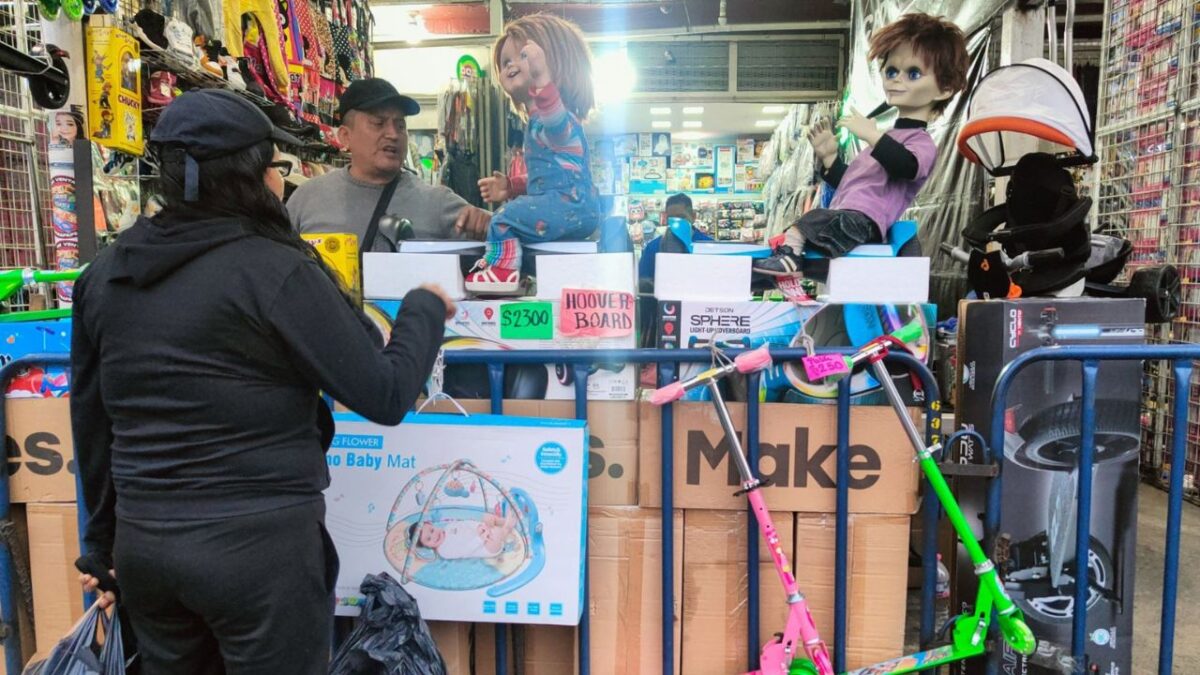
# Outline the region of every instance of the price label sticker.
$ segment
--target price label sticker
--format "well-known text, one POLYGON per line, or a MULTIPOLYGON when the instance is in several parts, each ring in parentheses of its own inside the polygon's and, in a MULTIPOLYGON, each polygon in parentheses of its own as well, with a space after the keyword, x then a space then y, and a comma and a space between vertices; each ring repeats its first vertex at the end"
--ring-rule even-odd
POLYGON ((500 337, 504 340, 550 340, 554 338, 553 307, 551 302, 514 302, 500 305, 500 337))
POLYGON ((842 375, 850 372, 842 355, 838 354, 821 354, 802 358, 802 361, 808 381, 816 382, 832 376, 842 375))

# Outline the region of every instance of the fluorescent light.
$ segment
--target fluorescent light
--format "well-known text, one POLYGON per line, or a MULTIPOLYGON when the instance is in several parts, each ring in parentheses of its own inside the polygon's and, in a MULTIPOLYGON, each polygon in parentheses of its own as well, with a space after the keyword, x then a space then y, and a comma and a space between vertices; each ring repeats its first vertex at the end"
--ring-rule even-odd
POLYGON ((672 125, 669 120, 653 120, 652 123, 652 127, 656 129, 670 129, 672 125))
POLYGON ((650 107, 650 115, 670 115, 672 111, 670 107, 650 107))
POLYGON ((704 106, 686 106, 682 108, 682 113, 686 115, 694 115, 703 114, 704 110, 704 106))
POLYGON ((685 128, 697 129, 702 127, 702 122, 698 120, 686 120, 682 122, 682 126, 685 128))
POLYGON ((629 59, 626 50, 621 49, 608 52, 595 58, 593 72, 593 85, 597 102, 602 106, 623 101, 631 95, 636 85, 637 76, 636 71, 629 59))
POLYGON ((777 120, 757 120, 755 124, 756 127, 767 128, 773 128, 777 126, 780 122, 777 120))
POLYGON ((762 107, 762 112, 765 114, 778 114, 783 113, 787 110, 785 105, 766 105, 762 107))

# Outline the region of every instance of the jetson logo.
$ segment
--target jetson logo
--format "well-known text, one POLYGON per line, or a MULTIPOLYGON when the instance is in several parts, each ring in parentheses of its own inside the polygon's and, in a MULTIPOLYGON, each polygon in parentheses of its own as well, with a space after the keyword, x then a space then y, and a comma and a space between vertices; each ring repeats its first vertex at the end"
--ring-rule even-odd
MULTIPOLYGON (((775 444, 760 442, 760 475, 779 487, 807 487, 811 484, 817 487, 831 489, 835 487, 836 463, 834 459, 837 449, 836 444, 822 445, 814 449, 810 448, 808 427, 795 427, 794 444, 775 444), (773 463, 771 471, 765 470, 764 466, 773 463)), ((740 481, 736 466, 730 459, 730 442, 723 433, 717 443, 702 431, 692 430, 687 433, 686 482, 691 485, 700 485, 702 465, 717 471, 724 462, 726 469, 726 481, 729 486, 737 486, 740 481)), ((877 483, 880 477, 881 461, 878 451, 866 445, 850 445, 849 450, 850 478, 848 488, 854 490, 868 489, 877 483)))

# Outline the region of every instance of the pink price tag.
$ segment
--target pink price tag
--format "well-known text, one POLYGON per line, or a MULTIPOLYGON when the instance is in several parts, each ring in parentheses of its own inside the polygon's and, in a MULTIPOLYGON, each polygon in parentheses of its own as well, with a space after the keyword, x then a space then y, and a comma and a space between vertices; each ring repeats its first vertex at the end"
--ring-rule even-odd
POLYGON ((808 379, 814 382, 819 381, 831 376, 845 374, 849 372, 843 356, 839 354, 822 354, 803 358, 802 362, 808 379))

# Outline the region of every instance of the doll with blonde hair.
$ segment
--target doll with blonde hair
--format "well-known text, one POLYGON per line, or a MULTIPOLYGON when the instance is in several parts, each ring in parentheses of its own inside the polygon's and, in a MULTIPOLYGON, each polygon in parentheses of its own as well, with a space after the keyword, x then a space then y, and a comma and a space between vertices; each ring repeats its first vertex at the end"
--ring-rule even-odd
POLYGON ((486 253, 465 281, 467 291, 486 294, 513 294, 518 293, 521 262, 521 243, 587 238, 598 227, 601 207, 590 173, 590 154, 582 123, 594 106, 590 53, 582 35, 576 25, 549 14, 534 14, 509 23, 493 47, 493 70, 514 108, 528 120, 523 142, 527 176, 507 177, 497 172, 478 181, 483 198, 494 203, 512 199, 495 213, 489 227, 486 253))

